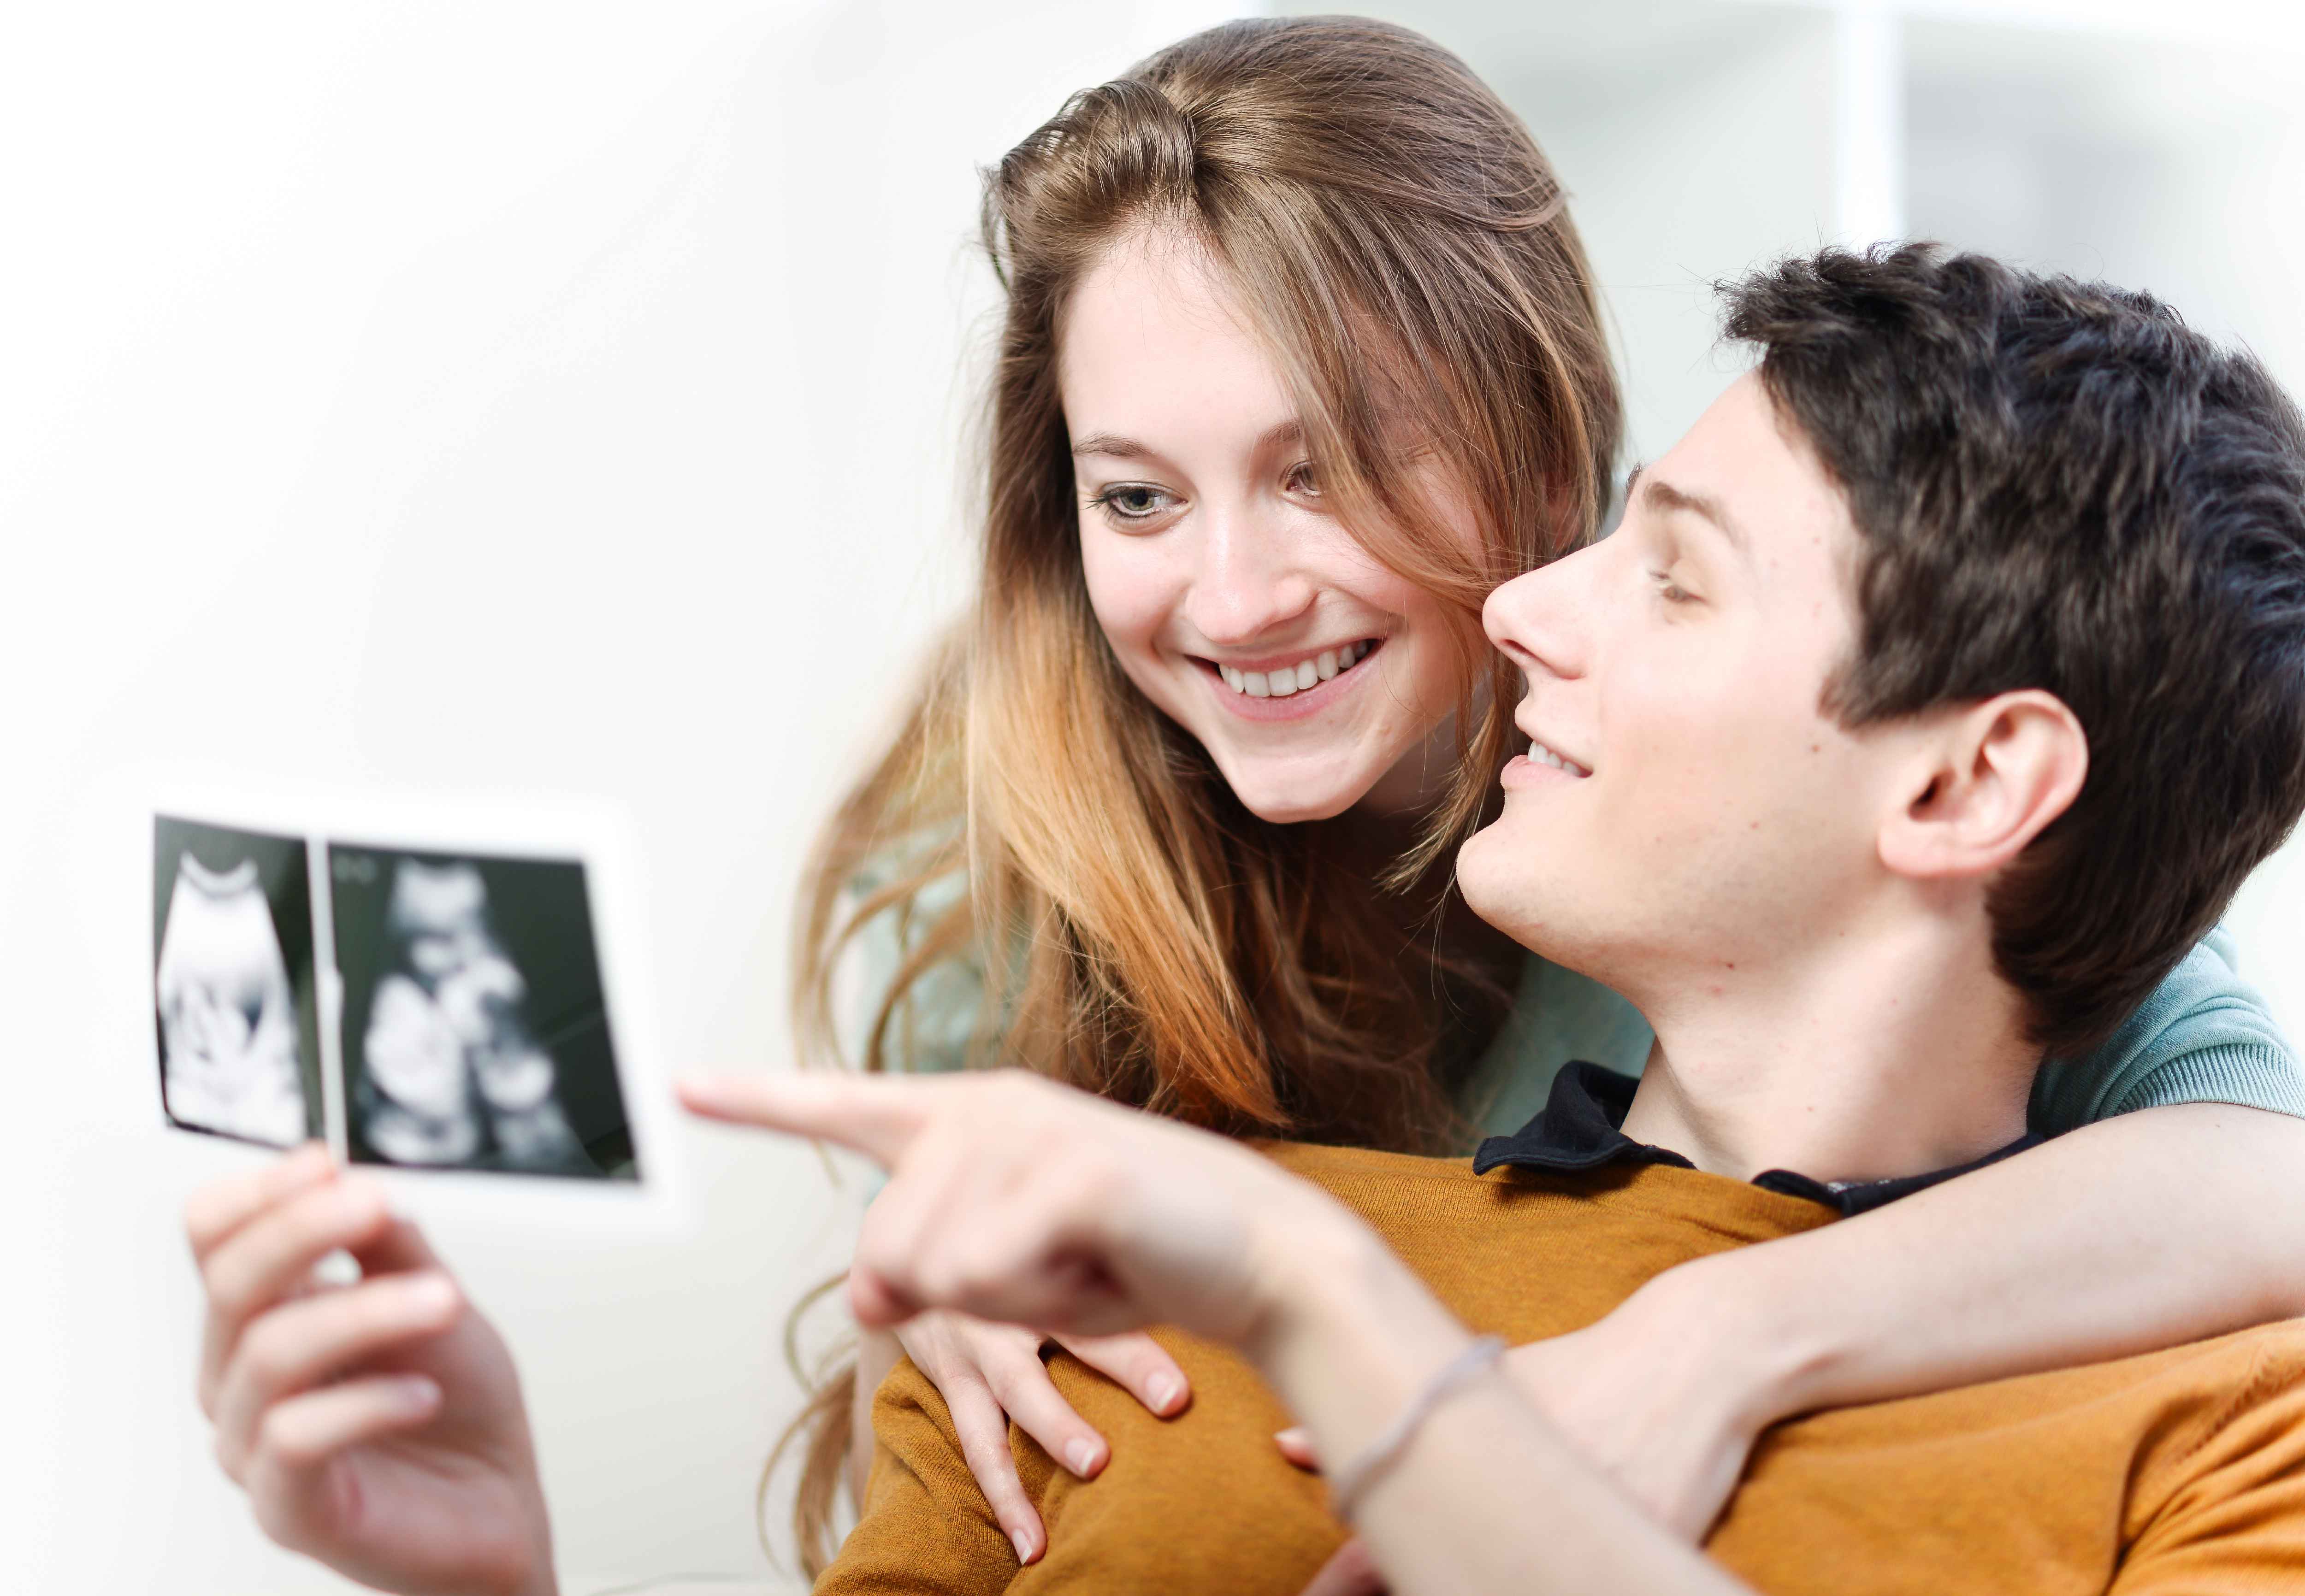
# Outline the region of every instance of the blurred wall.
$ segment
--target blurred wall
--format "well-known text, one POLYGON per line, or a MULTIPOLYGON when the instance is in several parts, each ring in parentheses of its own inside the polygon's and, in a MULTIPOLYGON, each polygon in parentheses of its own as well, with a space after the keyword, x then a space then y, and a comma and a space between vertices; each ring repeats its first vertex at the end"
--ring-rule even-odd
MULTIPOLYGON (((140 767, 431 791, 605 794, 635 816, 653 900, 648 968, 676 1063, 780 1061, 786 919, 804 839, 873 736, 965 576, 956 473, 971 333, 989 287, 968 251, 976 163, 993 158, 1075 89, 1232 8, 1187 4, 690 4, 674 6, 47 7, 0 23, 0 526, 5 536, 0 955, 20 1130, 5 1166, 11 1444, 0 1447, 12 1563, 38 1592, 304 1592, 344 1587, 266 1545, 214 1465, 189 1391, 197 1298, 175 1228, 182 1194, 233 1154, 158 1129, 150 1067, 141 858, 105 826, 103 799, 140 767)), ((1639 454, 1667 447, 1734 369, 1713 349, 1709 282, 1782 250, 1910 229, 2162 289, 2207 324, 2247 336, 2303 387, 2293 15, 2224 4, 1947 4, 1840 7, 1702 0, 1437 0, 1379 9, 1457 47, 1520 108, 1567 179, 1619 332, 1639 454)), ((572 1590, 689 1570, 758 1571, 750 1488, 793 1394, 776 1346, 785 1306, 839 1259, 854 1205, 797 1150, 691 1131, 702 1225, 685 1242, 643 1247, 473 1226, 437 1238, 521 1356, 572 1590)), ((2279 860, 2236 914, 2258 976, 2305 1033, 2305 873, 2279 860)))
MULTIPOLYGON (((191 1391, 197 1296, 176 1227, 182 1196, 239 1150, 158 1128, 139 861, 102 806, 124 773, 159 763, 232 776, 453 793, 606 794, 634 816, 652 897, 648 961, 669 1058, 688 1065, 781 1062, 787 913, 804 840, 891 712, 927 638, 962 590, 954 450, 969 333, 990 284, 971 257, 978 163, 993 159, 1077 89, 1222 13, 1196 4, 896 4, 17 8, 0 27, 0 204, 12 240, 0 270, 0 522, 6 547, 0 939, 11 1079, 5 1337, 17 1381, 0 1450, 10 1590, 279 1593, 347 1587, 266 1544, 211 1456, 191 1391)), ((773 1434, 797 1403, 778 1346, 787 1306, 840 1259, 854 1206, 804 1150, 692 1131, 702 1227, 681 1244, 637 1246, 467 1225, 435 1237, 520 1356, 571 1590, 686 1570, 761 1570, 751 1492, 773 1434)))

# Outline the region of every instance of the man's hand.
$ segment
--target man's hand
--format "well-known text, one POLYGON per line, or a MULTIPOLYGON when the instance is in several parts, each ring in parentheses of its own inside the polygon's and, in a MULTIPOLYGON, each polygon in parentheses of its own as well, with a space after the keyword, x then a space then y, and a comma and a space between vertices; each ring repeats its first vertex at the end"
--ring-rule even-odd
POLYGON ((937 1307, 1058 1333, 1108 1335, 1163 1322, 1240 1346, 1255 1337, 1306 1251, 1330 1233, 1358 1234, 1359 1225, 1324 1195, 1236 1143, 1020 1073, 897 1081, 815 1073, 731 1077, 683 1085, 685 1104, 701 1115, 832 1142, 868 1155, 889 1169, 892 1178, 867 1212, 849 1282, 851 1309, 865 1326, 890 1326, 937 1307))

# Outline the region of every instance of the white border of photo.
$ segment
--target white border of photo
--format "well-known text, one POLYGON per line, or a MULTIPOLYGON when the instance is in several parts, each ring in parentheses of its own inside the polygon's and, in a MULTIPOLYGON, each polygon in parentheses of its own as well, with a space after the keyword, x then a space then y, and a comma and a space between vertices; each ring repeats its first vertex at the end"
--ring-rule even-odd
POLYGON ((689 1173, 647 964, 651 942, 637 840, 622 808, 605 801, 548 794, 447 796, 384 790, 359 793, 170 772, 125 780, 120 795, 123 829, 132 816, 140 896, 135 989, 140 996, 148 1044, 140 1059, 150 1115, 177 1140, 226 1149, 216 1158, 243 1163, 281 1156, 261 1146, 186 1132, 169 1124, 160 1102, 157 1043, 149 1017, 153 1001, 149 898, 155 819, 161 816, 305 838, 312 891, 326 1140, 341 1162, 347 1147, 341 1035, 342 983, 334 964, 334 926, 327 850, 330 843, 431 853, 582 862, 620 1093, 632 1133, 638 1178, 607 1180, 361 1163, 346 1167, 379 1182, 406 1216, 442 1231, 460 1218, 618 1237, 679 1235, 693 1227, 689 1173))

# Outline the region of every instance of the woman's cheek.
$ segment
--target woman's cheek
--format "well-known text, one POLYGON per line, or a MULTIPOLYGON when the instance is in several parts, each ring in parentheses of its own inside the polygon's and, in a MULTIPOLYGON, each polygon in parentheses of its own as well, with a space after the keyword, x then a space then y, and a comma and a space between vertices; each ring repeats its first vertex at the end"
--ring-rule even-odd
POLYGON ((1101 539, 1084 544, 1084 573, 1092 608, 1116 657, 1127 666, 1150 666, 1157 663, 1157 642, 1174 607, 1157 561, 1127 558, 1127 553, 1100 547, 1101 539))

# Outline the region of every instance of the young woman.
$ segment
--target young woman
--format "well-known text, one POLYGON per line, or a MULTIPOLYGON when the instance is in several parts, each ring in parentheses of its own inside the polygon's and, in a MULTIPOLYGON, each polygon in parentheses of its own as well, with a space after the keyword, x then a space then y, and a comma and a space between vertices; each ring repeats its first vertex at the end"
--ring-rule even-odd
MULTIPOLYGON (((1482 644, 1478 609, 1492 587, 1593 532, 1613 471, 1620 416, 1588 271, 1550 168, 1514 117, 1450 55, 1397 28, 1322 18, 1235 23, 1191 38, 1072 104, 1002 161, 986 196, 987 242, 1009 297, 991 400, 982 586, 890 750, 834 819, 805 908, 799 988, 806 1035, 829 1037, 833 969, 860 939, 894 949, 863 1051, 872 1068, 1010 1063, 1214 1130, 1448 1150, 1526 1120, 1568 1057, 1637 1070, 1650 1040, 1624 1004, 1481 929, 1447 893, 1447 862, 1511 751, 1511 677, 1482 644)), ((2305 1082, 2254 1000, 2202 949, 2099 1056, 2044 1068, 2035 1117, 2071 1136, 1850 1223, 1665 1275, 1596 1328, 1515 1353, 1518 1372, 1560 1428, 1667 1520, 1698 1532, 1759 1430, 1799 1404, 1841 1404, 2139 1349, 2305 1309, 2305 1269, 2266 1218, 2300 1202, 2305 1123, 2277 1126, 2294 1153, 2232 1167, 2216 1102, 2305 1113, 2305 1082)), ((189 1222, 211 1303, 200 1388, 225 1460, 273 1536, 386 1589, 544 1588, 549 1536, 510 1362, 410 1228, 309 1154, 196 1197, 189 1222), (362 1261, 362 1285, 312 1297, 298 1286, 310 1259, 340 1245, 362 1261)), ((1055 1394, 1028 1332, 933 1315, 906 1328, 903 1346, 942 1388, 998 1518, 1028 1561, 1046 1544, 1009 1459, 1008 1418, 1081 1474, 1103 1466, 1105 1445, 1055 1394)), ((821 1556, 853 1415, 897 1349, 881 1338, 820 1396, 798 1515, 821 1556)), ((1166 1355, 1137 1336, 1066 1343, 1164 1413, 1189 1397, 1166 1355)))

